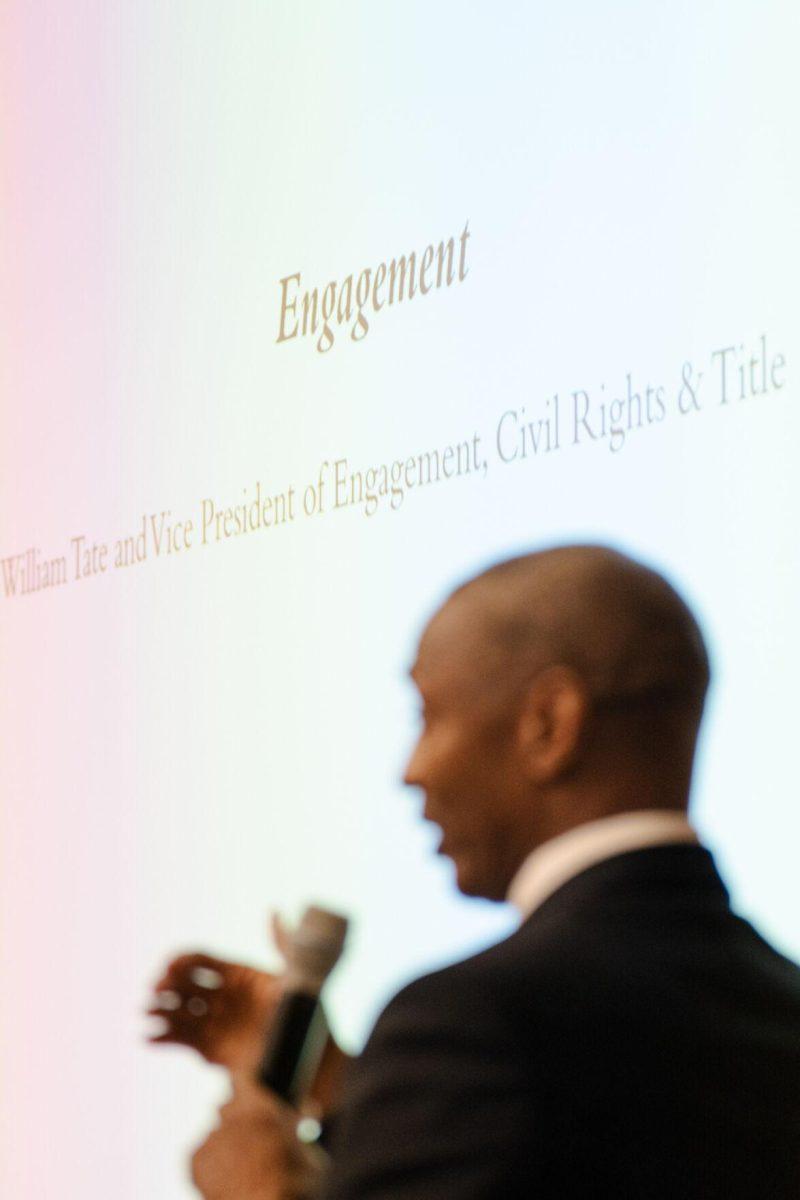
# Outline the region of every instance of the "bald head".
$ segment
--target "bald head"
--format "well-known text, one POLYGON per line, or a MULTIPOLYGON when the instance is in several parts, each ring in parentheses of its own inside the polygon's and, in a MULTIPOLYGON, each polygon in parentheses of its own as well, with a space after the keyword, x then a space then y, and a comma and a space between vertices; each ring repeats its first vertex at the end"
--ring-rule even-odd
MULTIPOLYGON (((443 609, 461 608, 463 619, 473 624, 485 661, 484 683, 490 683, 491 674, 512 682, 530 676, 531 671, 557 664, 573 668, 594 701, 636 700, 679 704, 700 712, 709 680, 709 660, 697 622, 677 592, 661 575, 618 552, 598 545, 557 547, 501 562, 458 588, 443 609)), ((435 617, 428 632, 435 634, 435 617)))
POLYGON ((698 625, 684 602, 664 577, 617 552, 600 546, 569 546, 535 553, 500 563, 458 588, 434 616, 423 633, 412 674, 423 703, 423 727, 406 769, 405 780, 425 792, 424 816, 443 830, 441 852, 454 859, 460 889, 492 898, 502 897, 515 870, 531 848, 579 824, 617 813, 646 808, 683 809, 688 802, 697 733, 709 677, 708 659, 698 625))

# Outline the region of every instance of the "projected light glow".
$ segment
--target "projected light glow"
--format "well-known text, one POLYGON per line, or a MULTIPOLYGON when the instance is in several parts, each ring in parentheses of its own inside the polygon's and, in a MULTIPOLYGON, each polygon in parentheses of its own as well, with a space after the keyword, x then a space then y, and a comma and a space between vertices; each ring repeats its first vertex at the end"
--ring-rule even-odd
POLYGON ((563 540, 610 541, 666 571, 696 610, 710 639, 715 677, 695 780, 694 813, 743 911, 786 951, 800 956, 795 859, 800 825, 793 793, 800 570, 795 536, 800 174, 799 11, 780 0, 754 5, 507 5, 502 22, 485 5, 218 3, 102 3, 4 5, 0 498, 2 962, 0 1192, 11 1197, 188 1198, 185 1151, 201 1137, 226 1081, 185 1053, 145 1047, 141 1007, 166 957, 195 947, 240 960, 271 963, 266 915, 317 902, 352 915, 355 933, 329 990, 332 1024, 356 1048, 385 998, 405 979, 498 937, 512 922, 505 909, 462 899, 399 777, 415 730, 414 695, 405 677, 422 624, 455 584, 498 557, 563 540))

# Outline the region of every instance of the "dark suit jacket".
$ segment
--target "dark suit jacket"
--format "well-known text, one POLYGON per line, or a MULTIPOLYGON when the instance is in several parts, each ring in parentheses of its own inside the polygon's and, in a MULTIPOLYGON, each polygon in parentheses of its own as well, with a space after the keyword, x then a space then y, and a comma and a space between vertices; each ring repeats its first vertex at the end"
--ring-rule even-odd
POLYGON ((800 1200, 800 972, 730 909, 728 895, 708 852, 693 845, 670 845, 622 854, 594 866, 560 887, 511 937, 483 953, 411 984, 388 1005, 352 1072, 345 1105, 332 1137, 333 1165, 325 1200, 588 1200, 800 1200))

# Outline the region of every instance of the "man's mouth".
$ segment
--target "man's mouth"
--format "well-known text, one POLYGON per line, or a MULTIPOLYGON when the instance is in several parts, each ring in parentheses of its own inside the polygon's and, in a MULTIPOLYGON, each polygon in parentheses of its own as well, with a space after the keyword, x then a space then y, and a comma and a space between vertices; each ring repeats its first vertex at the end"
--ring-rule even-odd
POLYGON ((433 816, 423 813, 423 818, 426 823, 435 827, 439 834, 438 841, 434 842, 434 853, 438 856, 452 856, 453 847, 450 841, 440 825, 433 816))
POLYGON ((455 844, 444 835, 442 835, 437 846, 435 853, 440 856, 444 856, 452 859, 454 854, 458 852, 458 846, 455 844))

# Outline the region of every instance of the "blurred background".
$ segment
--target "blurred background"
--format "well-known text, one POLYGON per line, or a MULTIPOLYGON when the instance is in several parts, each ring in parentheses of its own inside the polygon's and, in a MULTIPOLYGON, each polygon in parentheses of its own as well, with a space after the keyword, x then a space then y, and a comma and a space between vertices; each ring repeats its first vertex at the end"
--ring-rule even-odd
POLYGON ((1 1109, 0 1188, 7 1197, 188 1198, 184 1152, 201 1137, 225 1080, 183 1050, 146 1048, 142 1007, 166 958, 189 948, 274 966, 266 915, 321 901, 353 915, 351 946, 330 987, 331 1020, 343 1042, 358 1050, 380 1005, 402 981, 497 938, 513 923, 505 909, 461 898, 399 778, 417 723, 408 670, 422 623, 454 584, 500 556, 565 540, 606 540, 665 570, 699 613, 713 651, 715 677, 695 784, 694 817, 731 883, 737 905, 786 951, 799 956, 795 776, 800 560, 796 546, 800 241, 799 10, 789 2, 491 4, 215 2, 9 1, 0 15, 0 485, 1 1109), (300 272, 304 291, 461 236, 468 222, 464 279, 382 309, 358 343, 340 325, 326 354, 308 337, 278 342, 282 278, 300 272), (333 463, 358 471, 477 438, 486 468, 407 492, 399 505, 333 507, 333 463), (294 521, 201 544, 202 501, 220 510, 253 499, 258 484, 264 497, 296 488, 294 521), (145 560, 115 568, 116 545, 162 515, 196 524, 192 548, 158 556, 149 532, 145 560), (553 414, 558 395, 559 447, 509 459, 513 432, 553 414), (64 584, 21 591, 27 551, 39 565, 64 561, 64 584), (325 510, 306 518, 300 499, 328 462, 325 510), (628 421, 648 388, 661 390, 657 420, 628 421))

